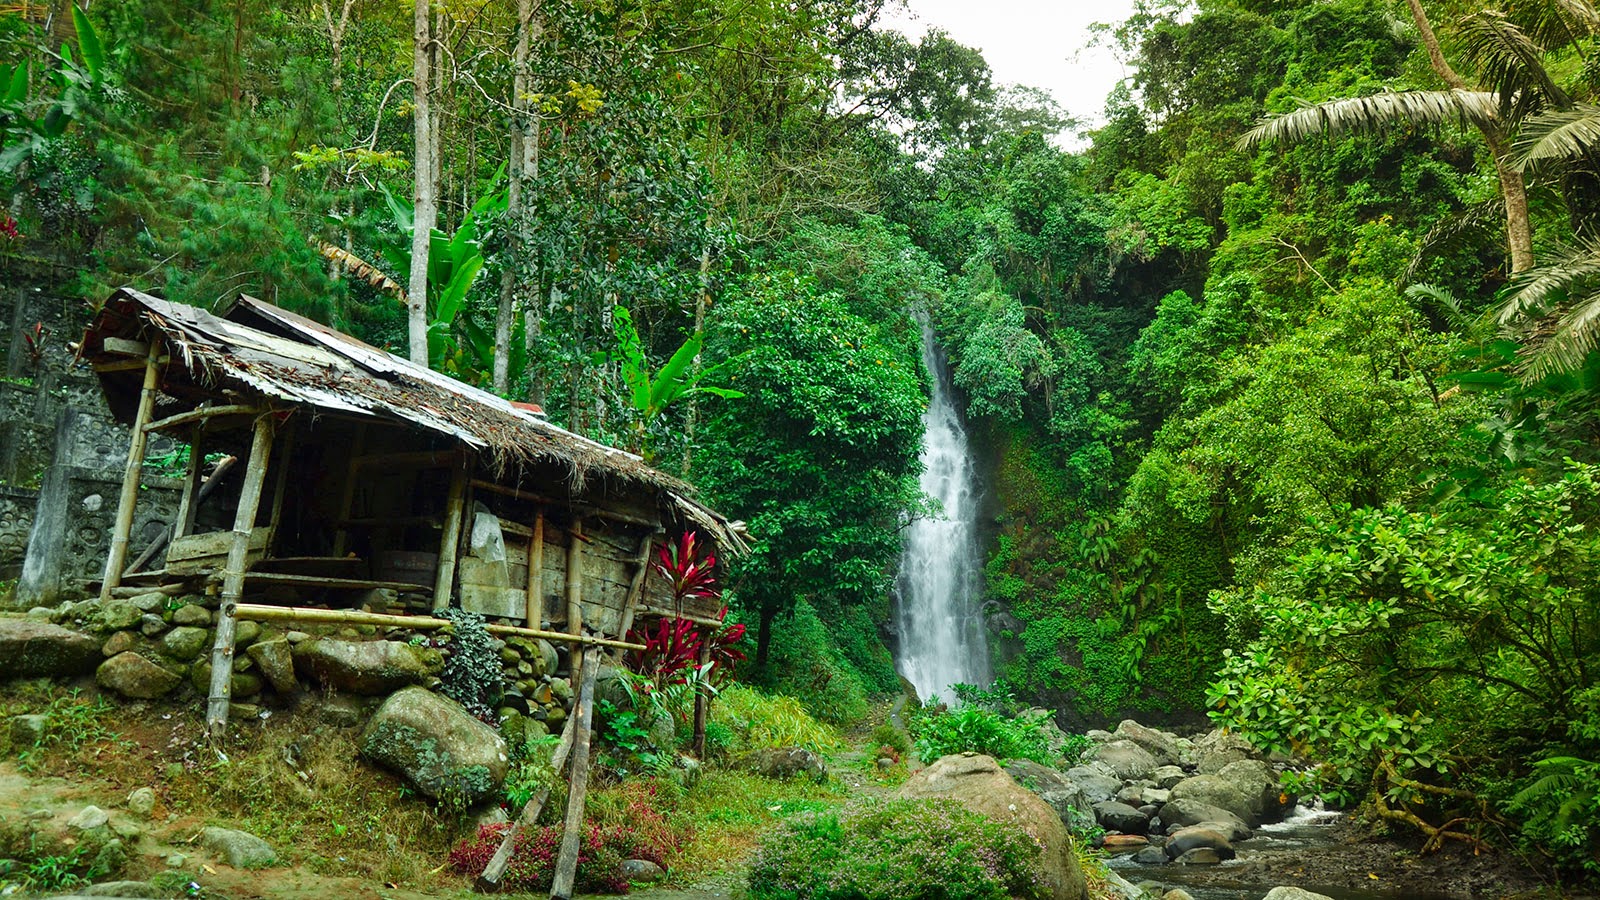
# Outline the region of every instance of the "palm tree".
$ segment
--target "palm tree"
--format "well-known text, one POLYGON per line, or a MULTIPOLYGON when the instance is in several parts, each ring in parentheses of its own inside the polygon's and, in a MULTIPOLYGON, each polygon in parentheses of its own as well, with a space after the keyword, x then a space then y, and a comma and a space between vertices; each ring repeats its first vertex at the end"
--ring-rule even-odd
POLYGON ((1459 22, 1462 55, 1477 71, 1478 83, 1470 84, 1450 64, 1419 0, 1406 0, 1433 69, 1446 86, 1443 90, 1393 92, 1323 102, 1267 119, 1240 138, 1239 147, 1247 149, 1275 141, 1294 142, 1314 135, 1383 130, 1397 126, 1435 126, 1453 123, 1475 127, 1483 137, 1494 164, 1505 209, 1507 238, 1513 273, 1523 273, 1535 266, 1524 172, 1513 153, 1513 137, 1524 123, 1544 110, 1573 109, 1573 99, 1551 78, 1542 61, 1546 51, 1535 38, 1552 47, 1576 46, 1600 30, 1600 20, 1589 0, 1555 0, 1522 10, 1519 23, 1497 10, 1479 10, 1459 22))

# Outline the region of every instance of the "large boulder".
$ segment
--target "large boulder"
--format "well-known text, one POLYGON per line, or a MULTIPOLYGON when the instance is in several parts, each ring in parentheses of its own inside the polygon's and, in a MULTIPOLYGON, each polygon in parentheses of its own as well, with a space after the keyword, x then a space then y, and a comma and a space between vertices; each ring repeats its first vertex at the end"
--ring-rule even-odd
POLYGON ((242 831, 218 827, 206 827, 201 831, 200 839, 202 844, 222 856, 228 865, 238 868, 259 868, 273 865, 277 860, 277 854, 270 844, 255 835, 242 831))
POLYGON ((1278 776, 1267 763, 1259 760, 1248 759, 1230 763, 1217 773, 1217 777, 1231 784, 1252 801, 1257 821, 1274 821, 1280 818, 1288 800, 1283 794, 1278 776))
POLYGON ((458 703, 420 687, 407 687, 388 697, 371 718, 361 738, 362 753, 371 760, 403 776, 424 794, 465 808, 495 793, 504 781, 509 765, 506 743, 494 729, 469 715, 458 703))
POLYGON ((154 699, 166 695, 182 682, 182 676, 165 669, 135 652, 129 651, 118 654, 101 664, 96 673, 96 681, 100 686, 127 697, 139 699, 154 699))
POLYGON ((1142 835, 1148 831, 1150 817, 1136 808, 1125 803, 1114 801, 1103 801, 1094 805, 1097 822, 1105 829, 1125 834, 1142 835))
POLYGON ((1157 759, 1144 748, 1130 740, 1119 739, 1096 746, 1086 754, 1086 759, 1101 763, 1113 771, 1117 777, 1124 781, 1131 781, 1149 778, 1159 766, 1157 759))
POLYGON ((1259 758, 1260 754, 1250 742, 1241 736, 1234 733, 1218 729, 1210 732, 1194 741, 1194 749, 1200 774, 1216 774, 1228 764, 1245 759, 1259 758))
POLYGON ((1079 788, 1091 804, 1113 798, 1122 785, 1122 779, 1118 778, 1107 766, 1096 763, 1072 767, 1066 771, 1066 778, 1079 788))
POLYGON ((1074 817, 1086 825, 1095 819, 1094 806, 1081 787, 1057 770, 1023 758, 1006 763, 1005 771, 1022 786, 1032 791, 1053 809, 1070 832, 1075 826, 1074 817))
POLYGON ((1230 823, 1248 831, 1248 823, 1231 811, 1194 799, 1180 798, 1171 800, 1162 806, 1159 813, 1162 822, 1168 826, 1169 833, 1177 828, 1192 826, 1204 823, 1230 823))
POLYGON ((0 618, 0 659, 6 662, 0 672, 0 679, 48 676, 74 676, 92 673, 103 659, 100 649, 101 642, 91 637, 69 629, 33 619, 15 618, 0 618))
POLYGON ((252 660, 271 684, 274 690, 281 694, 290 694, 297 690, 291 646, 287 640, 282 637, 251 644, 246 651, 248 658, 252 660))
POLYGON ((1172 788, 1170 806, 1177 801, 1192 800, 1225 810, 1253 827, 1260 824, 1260 797, 1217 775, 1197 775, 1186 779, 1172 788))
POLYGON ((1181 749, 1178 738, 1173 735, 1143 726, 1135 720, 1129 719, 1122 721, 1113 733, 1117 738, 1129 741, 1139 746, 1154 757, 1158 766, 1178 765, 1181 759, 1181 749))
POLYGON ((294 668, 302 675, 337 690, 371 696, 381 696, 408 686, 428 684, 442 668, 442 661, 437 652, 394 641, 349 641, 333 639, 316 639, 293 645, 294 668))
POLYGON ((1041 864, 1046 896, 1052 900, 1088 900, 1086 883, 1066 830, 1053 810, 1038 797, 1015 782, 991 757, 973 754, 958 754, 944 757, 911 776, 899 791, 898 797, 910 799, 953 799, 968 809, 1000 822, 1020 828, 1034 838, 1043 849, 1041 864))
POLYGON ((740 760, 742 767, 768 778, 785 779, 803 776, 819 783, 827 779, 827 769, 821 758, 811 751, 797 747, 759 749, 740 760))
POLYGON ((1274 888, 1265 895, 1262 900, 1334 900, 1326 895, 1305 890, 1297 887, 1281 886, 1274 888))
POLYGON ((1189 852, 1198 848, 1207 848, 1215 851, 1220 859, 1233 859, 1237 853, 1225 835, 1202 827, 1192 826, 1180 830, 1172 834, 1163 848, 1169 859, 1175 860, 1189 852))

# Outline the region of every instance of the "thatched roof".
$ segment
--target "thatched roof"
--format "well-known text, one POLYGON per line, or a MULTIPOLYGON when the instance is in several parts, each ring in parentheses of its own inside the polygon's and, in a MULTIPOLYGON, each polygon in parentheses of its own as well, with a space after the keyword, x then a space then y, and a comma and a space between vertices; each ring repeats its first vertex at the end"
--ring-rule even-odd
MULTIPOLYGON (((383 420, 439 434, 483 454, 495 471, 503 473, 544 463, 563 467, 576 493, 595 474, 654 494, 686 522, 710 533, 726 552, 743 549, 742 527, 692 499, 692 488, 683 481, 651 468, 638 456, 572 433, 502 398, 366 344, 350 336, 257 299, 242 295, 222 316, 123 287, 113 294, 87 331, 79 354, 95 364, 121 358, 106 351, 105 339, 117 337, 147 340, 158 334, 172 360, 163 373, 162 391, 194 406, 234 394, 253 395, 284 406, 306 406, 327 412, 383 420)), ((101 375, 110 393, 112 375, 101 375)), ((137 375, 123 371, 123 380, 137 375)))

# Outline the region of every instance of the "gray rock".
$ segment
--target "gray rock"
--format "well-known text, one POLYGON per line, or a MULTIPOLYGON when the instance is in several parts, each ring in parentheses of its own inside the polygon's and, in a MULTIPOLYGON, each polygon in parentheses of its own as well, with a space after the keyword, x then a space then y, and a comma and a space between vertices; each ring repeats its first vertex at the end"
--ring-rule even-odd
POLYGON ((28 609, 25 614, 28 618, 47 622, 53 620, 56 614, 56 610, 50 607, 38 606, 28 609))
POLYGON ((25 714, 11 717, 9 721, 9 736, 13 751, 17 751, 35 746, 44 737, 47 726, 47 716, 43 714, 25 714))
POLYGON ((1140 849, 1132 855, 1132 861, 1142 865, 1160 865, 1169 862, 1163 847, 1150 845, 1140 849))
POLYGON ((186 867, 188 863, 188 858, 185 854, 179 853, 173 853, 165 857, 163 864, 169 868, 174 869, 181 869, 186 867))
POLYGON ((172 629, 163 636, 161 643, 161 652, 168 657, 179 661, 190 662, 199 657, 211 639, 211 633, 207 628, 192 626, 180 626, 172 629))
POLYGON ((1070 768, 1065 774, 1067 778, 1082 790, 1091 803, 1112 798, 1122 785, 1122 781, 1105 765, 1098 763, 1091 763, 1070 768))
POLYGON ((143 613, 155 613, 163 609, 167 600, 167 595, 159 591, 151 591, 131 597, 128 602, 143 613))
POLYGON ((104 658, 100 651, 101 642, 84 634, 34 619, 0 618, 0 659, 5 661, 4 669, 0 671, 0 678, 67 677, 93 672, 104 658))
POLYGON ((155 807, 157 798, 152 788, 142 787, 134 790, 130 793, 126 801, 126 805, 129 811, 142 817, 148 818, 152 813, 155 807))
POLYGON ((1197 847, 1183 853, 1173 861, 1179 865, 1216 865, 1222 863, 1222 856, 1215 850, 1209 847, 1197 847))
POLYGON ((1036 794, 1056 812, 1062 823, 1070 829, 1074 827, 1074 817, 1086 821, 1092 820, 1094 816, 1093 803, 1081 787, 1058 770, 1025 759, 1009 761, 1004 770, 1018 783, 1036 794))
POLYGON ((115 633, 103 644, 101 649, 102 655, 108 658, 135 648, 139 645, 139 637, 133 631, 123 630, 115 633))
POLYGON ((1087 753, 1085 758, 1108 766, 1121 781, 1139 780, 1148 778, 1158 766, 1157 759, 1133 741, 1119 739, 1096 746, 1087 753))
POLYGON ((1199 774, 1217 774, 1224 768, 1233 763, 1250 759, 1249 754, 1242 750, 1232 747, 1206 751, 1200 754, 1197 769, 1199 774))
POLYGON ((1193 896, 1186 891, 1179 889, 1172 889, 1161 895, 1161 900, 1194 900, 1193 896))
POLYGON ((190 603, 179 607, 172 612, 171 622, 176 625, 200 627, 211 625, 212 613, 202 605, 190 603))
POLYGON ((1230 843, 1246 840, 1253 836, 1253 831, 1234 817, 1230 816, 1226 819, 1203 821, 1192 827, 1206 829, 1223 835, 1230 843))
POLYGON ((201 844, 221 855, 228 865, 238 868, 260 868, 273 865, 277 860, 277 854, 270 844, 258 837, 243 831, 217 827, 208 827, 201 830, 201 844))
POLYGON ((166 631, 169 626, 159 615, 148 613, 141 616, 139 625, 141 633, 147 637, 154 637, 166 631))
POLYGON ((427 796, 468 807, 496 792, 504 780, 509 764, 506 743, 496 731, 468 714, 463 708, 451 700, 420 687, 406 687, 387 698, 368 723, 361 742, 363 755, 401 775, 427 796))
POLYGON ((1170 790, 1153 787, 1147 787, 1142 790, 1140 795, 1141 805, 1149 804, 1160 807, 1170 801, 1170 790))
POLYGON ((130 628, 138 622, 144 611, 126 600, 113 599, 103 603, 93 619, 96 629, 108 632, 130 628))
POLYGON ((1155 782, 1158 787, 1169 790, 1188 775, 1180 766, 1174 765, 1160 766, 1152 773, 1151 780, 1155 782))
POLYGON ((90 805, 85 807, 67 821, 67 827, 79 831, 91 831, 95 829, 105 827, 109 821, 109 814, 97 806, 90 805))
POLYGON ((657 864, 648 860, 634 859, 623 860, 620 866, 622 877, 629 882, 655 882, 665 877, 665 871, 657 864))
POLYGON ((802 775, 814 781, 823 782, 827 777, 827 769, 820 757, 808 750, 797 747, 762 749, 746 756, 740 762, 740 766, 768 778, 787 779, 802 775))
POLYGON ((1217 855, 1218 861, 1235 858, 1236 853, 1231 844, 1224 835, 1211 830, 1198 827, 1188 827, 1180 830, 1169 837, 1164 849, 1169 859, 1180 860, 1186 855, 1198 849, 1206 849, 1217 855))
POLYGON ((261 673, 278 693, 285 694, 293 693, 299 687, 295 675, 291 645, 286 639, 278 638, 251 644, 246 651, 248 658, 254 661, 261 673))
POLYGON ((1244 795, 1251 798, 1255 812, 1255 821, 1274 821, 1280 818, 1287 801, 1283 794, 1277 775, 1266 762, 1250 759, 1231 763, 1218 772, 1216 777, 1232 784, 1244 795))
POLYGON ((100 686, 130 698, 143 699, 154 699, 165 695, 178 686, 182 680, 180 676, 133 652, 124 652, 102 663, 96 673, 96 681, 100 686))
MULTIPOLYGON (((1217 775, 1197 775, 1186 779, 1174 787, 1171 794, 1173 803, 1183 800, 1192 800, 1225 810, 1252 827, 1259 824, 1262 805, 1260 795, 1251 791, 1242 789, 1236 784, 1217 775)), ((1163 809, 1163 818, 1172 822, 1163 809)))
POLYGON ((1181 753, 1176 736, 1149 728, 1131 719, 1122 721, 1113 733, 1116 738, 1132 742, 1151 754, 1158 766, 1179 764, 1181 753))
POLYGON ((120 898, 128 900, 157 900, 170 895, 148 882, 132 881, 112 881, 88 885, 77 889, 77 896, 120 898))
POLYGON ((442 670, 443 661, 436 650, 420 648, 398 641, 351 641, 332 639, 317 639, 294 645, 292 653, 297 673, 337 690, 372 696, 381 696, 408 686, 426 684, 442 670))
POLYGON ((1326 895, 1305 890, 1297 887, 1281 886, 1274 888, 1264 896, 1262 900, 1334 900, 1326 895))
POLYGON ((235 643, 236 648, 246 648, 255 642, 262 633, 260 625, 253 621, 240 619, 236 622, 235 643))
POLYGON ((1194 799, 1181 798, 1172 800, 1163 806, 1160 812, 1161 819, 1172 829, 1193 826, 1205 822, 1225 822, 1237 827, 1248 830, 1248 823, 1235 814, 1225 809, 1194 799))
POLYGON ((1126 804, 1114 801, 1103 801, 1094 805, 1096 820, 1104 828, 1126 834, 1144 834, 1148 829, 1149 817, 1137 809, 1126 804))
POLYGON ((298 644, 310 640, 312 636, 306 632, 295 630, 291 630, 286 633, 285 638, 292 644, 298 644))
POLYGON ((348 728, 360 725, 366 720, 368 711, 360 698, 350 695, 333 694, 328 696, 308 695, 307 699, 315 713, 323 722, 338 728, 348 728))

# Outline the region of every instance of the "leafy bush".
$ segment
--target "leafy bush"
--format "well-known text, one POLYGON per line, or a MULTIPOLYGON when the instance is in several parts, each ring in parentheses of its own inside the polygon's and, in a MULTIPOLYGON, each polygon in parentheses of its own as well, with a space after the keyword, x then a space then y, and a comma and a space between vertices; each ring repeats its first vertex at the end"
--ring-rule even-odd
MULTIPOLYGON (((659 852, 641 842, 630 829, 617 827, 606 828, 591 823, 584 831, 580 841, 576 884, 580 891, 625 894, 630 886, 621 873, 620 862, 633 858, 659 860, 659 852)), ((520 829, 515 840, 513 852, 502 879, 505 889, 514 892, 546 892, 550 889, 564 828, 560 824, 520 829)), ((475 835, 462 841, 448 856, 448 865, 459 874, 475 878, 482 872, 497 850, 510 824, 482 825, 475 835)))
POLYGON ((11 865, 0 870, 0 894, 11 894, 18 886, 26 891, 55 892, 118 874, 126 862, 127 854, 108 832, 86 834, 81 841, 73 842, 60 835, 34 827, 34 823, 23 821, 13 824, 0 819, 0 858, 11 865))
POLYGON ((870 743, 892 749, 902 758, 911 748, 910 738, 901 730, 888 722, 875 727, 871 734, 870 743))
POLYGON ((952 801, 930 800, 876 801, 841 811, 822 811, 796 816, 764 840, 751 866, 748 884, 751 900, 896 900, 919 897, 969 900, 1040 896, 1042 892, 1037 869, 1041 849, 1028 835, 969 811, 952 801))
POLYGON ((735 753, 774 747, 798 746, 819 753, 835 749, 842 744, 838 736, 828 725, 817 722, 794 697, 764 693, 746 685, 732 684, 722 691, 711 707, 711 724, 720 724, 731 732, 729 751, 735 753))
POLYGON ((836 638, 810 603, 801 600, 796 602, 792 615, 780 621, 773 633, 769 664, 765 672, 747 670, 747 675, 772 692, 797 698, 813 717, 837 725, 847 725, 860 721, 868 711, 867 682, 841 649, 836 638))
POLYGON ((949 754, 965 752, 982 753, 999 759, 1026 758, 1049 766, 1054 763, 1043 726, 1049 714, 1009 718, 988 709, 970 704, 953 709, 937 705, 927 707, 910 721, 917 750, 924 761, 932 761, 949 754))

